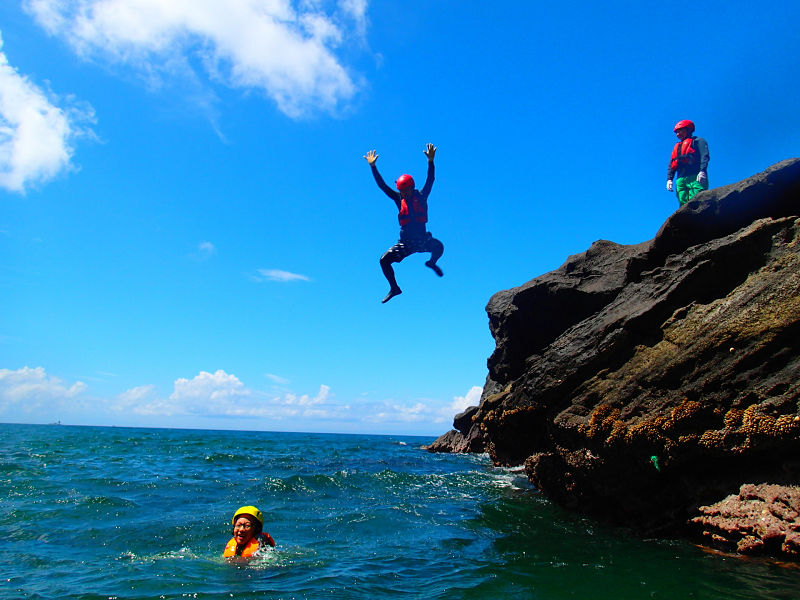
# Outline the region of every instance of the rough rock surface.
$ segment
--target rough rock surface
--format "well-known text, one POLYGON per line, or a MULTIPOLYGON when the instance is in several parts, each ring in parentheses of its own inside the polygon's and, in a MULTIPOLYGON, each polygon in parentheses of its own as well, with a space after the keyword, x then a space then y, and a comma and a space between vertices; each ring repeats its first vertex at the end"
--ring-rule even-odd
MULTIPOLYGON (((488 452, 496 465, 524 465, 530 480, 546 495, 566 506, 648 532, 669 535, 695 533, 700 518, 713 518, 702 506, 718 503, 752 481, 783 487, 790 496, 800 480, 800 161, 792 158, 736 184, 705 191, 669 217, 653 240, 629 247, 598 240, 583 254, 571 256, 560 268, 513 289, 497 292, 486 307, 496 345, 480 404, 457 416, 453 429, 429 447, 431 451, 488 452)), ((773 552, 777 544, 763 539, 749 547, 773 552)), ((797 547, 788 533, 780 545, 786 553, 797 547)), ((716 531, 708 539, 734 539, 716 531)))
POLYGON ((763 484, 759 485, 747 484, 742 486, 738 494, 732 495, 713 505, 700 507, 701 516, 693 518, 691 522, 699 528, 710 543, 748 554, 759 553, 770 550, 774 553, 781 552, 789 555, 800 556, 800 487, 791 487, 763 484))

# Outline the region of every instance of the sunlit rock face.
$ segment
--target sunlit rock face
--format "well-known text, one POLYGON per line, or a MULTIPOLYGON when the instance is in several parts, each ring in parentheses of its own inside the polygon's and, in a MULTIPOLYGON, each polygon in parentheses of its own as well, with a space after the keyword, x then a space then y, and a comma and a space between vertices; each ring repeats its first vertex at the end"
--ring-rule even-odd
POLYGON ((431 451, 488 452, 497 465, 523 465, 529 478, 544 494, 566 506, 651 533, 699 535, 733 549, 794 554, 798 543, 764 543, 748 533, 746 543, 714 531, 709 507, 753 484, 775 486, 758 501, 796 496, 795 486, 800 482, 800 161, 792 158, 736 184, 705 191, 670 216, 652 241, 628 246, 598 240, 584 253, 570 257, 559 269, 493 296, 486 307, 496 345, 480 404, 455 417, 454 428, 429 447, 431 451))

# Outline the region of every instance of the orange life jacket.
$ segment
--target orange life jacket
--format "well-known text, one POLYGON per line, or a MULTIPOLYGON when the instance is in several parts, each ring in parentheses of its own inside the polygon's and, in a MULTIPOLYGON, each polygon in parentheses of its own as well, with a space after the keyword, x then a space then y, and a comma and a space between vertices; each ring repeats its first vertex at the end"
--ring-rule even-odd
POLYGON ((419 201, 423 198, 415 192, 412 197, 411 210, 409 210, 409 206, 405 198, 401 198, 398 216, 399 225, 404 226, 413 221, 424 224, 428 222, 427 207, 426 203, 419 201))
POLYGON ((689 137, 676 143, 673 149, 671 156, 670 169, 677 169, 682 166, 687 166, 693 164, 697 158, 693 144, 694 138, 689 137))
MULTIPOLYGON (((262 542, 271 546, 275 546, 275 542, 268 533, 263 533, 252 537, 238 556, 245 557, 251 557, 260 547, 262 542)), ((235 538, 231 538, 224 550, 223 557, 232 557, 236 556, 237 544, 235 538)))

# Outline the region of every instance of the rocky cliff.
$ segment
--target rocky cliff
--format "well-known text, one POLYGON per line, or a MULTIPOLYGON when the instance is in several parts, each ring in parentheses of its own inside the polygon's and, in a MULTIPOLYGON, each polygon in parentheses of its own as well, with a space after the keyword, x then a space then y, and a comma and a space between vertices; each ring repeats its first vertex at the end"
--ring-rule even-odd
POLYGON ((531 482, 548 497, 568 507, 652 534, 693 536, 742 552, 768 552, 800 555, 800 298, 800 158, 781 162, 742 182, 703 192, 668 218, 653 240, 629 247, 599 240, 584 253, 570 257, 559 269, 493 296, 486 307, 496 344, 480 404, 455 417, 453 429, 429 447, 429 451, 488 452, 496 465, 523 465, 531 482))

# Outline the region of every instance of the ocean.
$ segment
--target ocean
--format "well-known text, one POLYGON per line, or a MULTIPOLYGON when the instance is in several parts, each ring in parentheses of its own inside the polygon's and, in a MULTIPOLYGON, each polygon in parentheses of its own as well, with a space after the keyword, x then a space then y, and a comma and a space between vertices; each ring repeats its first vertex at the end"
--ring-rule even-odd
POLYGON ((584 599, 692 598, 705 599, 800 598, 800 569, 763 559, 745 559, 706 551, 685 541, 644 539, 560 509, 533 489, 519 470, 494 468, 486 456, 429 454, 420 447, 433 439, 415 437, 88 427, 0 424, 0 598, 18 599, 385 599, 584 599), (244 567, 229 564, 221 557, 235 508, 253 503, 264 512, 267 530, 278 543, 274 551, 244 567))

